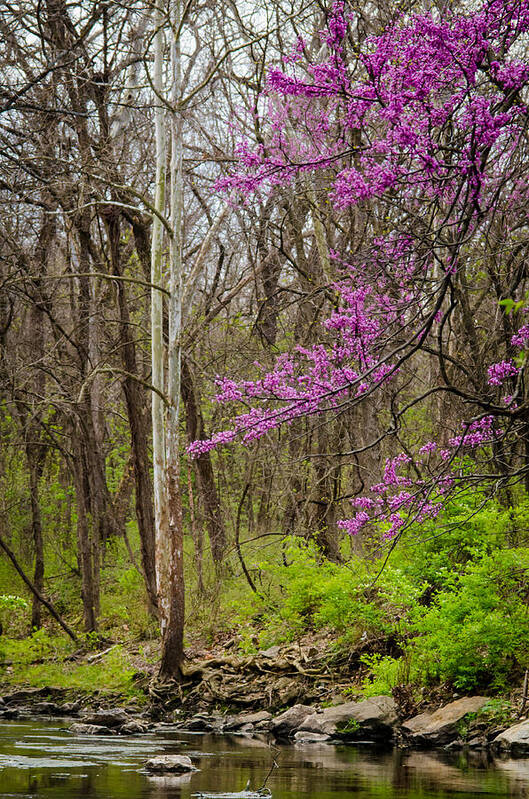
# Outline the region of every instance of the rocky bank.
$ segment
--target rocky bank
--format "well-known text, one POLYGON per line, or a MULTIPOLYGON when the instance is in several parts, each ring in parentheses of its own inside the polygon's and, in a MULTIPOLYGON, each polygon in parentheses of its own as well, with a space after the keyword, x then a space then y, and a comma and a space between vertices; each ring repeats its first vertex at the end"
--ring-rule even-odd
POLYGON ((120 707, 97 706, 94 697, 85 697, 74 701, 58 689, 29 689, 12 692, 0 698, 0 717, 7 720, 23 716, 72 717, 70 731, 76 735, 137 735, 152 730, 168 728, 199 733, 228 734, 260 738, 268 742, 290 742, 298 744, 345 742, 422 749, 441 748, 450 749, 465 748, 489 750, 514 756, 529 755, 529 720, 523 719, 514 724, 493 722, 487 714, 489 698, 482 696, 464 697, 408 718, 403 718, 395 699, 388 696, 378 696, 354 702, 343 702, 327 706, 296 703, 279 713, 273 713, 268 710, 233 712, 203 712, 187 713, 181 706, 164 714, 156 704, 140 711, 136 704, 120 707))

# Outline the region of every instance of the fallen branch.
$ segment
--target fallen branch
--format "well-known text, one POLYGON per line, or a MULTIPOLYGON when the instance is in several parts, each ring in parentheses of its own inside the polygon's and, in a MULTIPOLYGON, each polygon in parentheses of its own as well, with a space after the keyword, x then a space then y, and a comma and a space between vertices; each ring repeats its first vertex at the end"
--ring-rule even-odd
POLYGON ((58 622, 61 627, 76 644, 79 643, 76 635, 62 618, 58 612, 54 607, 40 592, 34 585, 24 572, 18 562, 14 554, 5 542, 0 535, 0 547, 7 556, 22 579, 27 586, 40 603, 45 606, 54 619, 58 622))

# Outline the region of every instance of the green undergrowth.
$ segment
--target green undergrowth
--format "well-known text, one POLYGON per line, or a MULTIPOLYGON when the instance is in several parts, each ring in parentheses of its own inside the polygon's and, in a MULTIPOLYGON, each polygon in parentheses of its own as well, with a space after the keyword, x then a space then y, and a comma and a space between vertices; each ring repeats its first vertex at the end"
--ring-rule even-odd
POLYGON ((107 653, 87 652, 83 653, 75 652, 76 646, 63 636, 50 635, 43 628, 24 639, 14 639, 2 638, 0 649, 0 683, 22 686, 74 689, 89 693, 99 692, 106 693, 118 693, 130 698, 140 699, 144 696, 135 679, 137 670, 126 647, 119 645, 112 646, 107 653), (95 659, 90 663, 90 657, 95 659))
MULTIPOLYGON (((315 544, 300 537, 242 543, 246 570, 255 590, 249 586, 236 553, 230 552, 223 570, 215 570, 205 551, 199 583, 191 538, 186 536, 186 645, 192 656, 202 657, 229 644, 248 654, 278 644, 315 642, 330 668, 351 676, 351 695, 391 694, 397 686, 408 686, 412 691, 439 686, 460 693, 481 692, 501 696, 520 684, 529 665, 529 502, 521 493, 509 508, 469 490, 449 502, 436 520, 416 526, 390 551, 377 540, 342 541, 342 563, 325 561, 315 544)), ((117 692, 132 696, 139 692, 134 673, 154 667, 157 656, 158 624, 148 615, 142 578, 120 539, 108 543, 101 581, 100 635, 83 639, 84 659, 71 659, 75 648, 54 623, 45 616, 45 629, 27 637, 32 600, 13 576, 1 583, 5 592, 0 598, 0 619, 5 633, 0 637, 0 682, 117 692), (86 658, 113 645, 109 652, 89 663, 86 658)), ((47 582, 48 596, 76 630, 83 628, 77 577, 47 582)), ((137 530, 131 525, 128 531, 130 546, 138 551, 137 530)), ((50 563, 50 571, 59 570, 59 564, 50 563)), ((7 565, 0 563, 1 580, 7 565)))
POLYGON ((514 507, 506 508, 494 501, 485 502, 479 492, 466 492, 450 502, 439 518, 410 531, 385 563, 386 552, 366 540, 362 555, 344 555, 344 563, 336 564, 323 560, 315 546, 299 538, 289 540, 280 558, 248 559, 247 565, 256 580, 260 595, 251 594, 243 603, 237 595, 225 600, 237 620, 241 650, 249 652, 275 644, 298 641, 309 633, 327 630, 333 635, 331 658, 348 660, 358 682, 351 691, 365 695, 390 694, 396 686, 430 686, 445 684, 461 692, 486 691, 492 694, 507 691, 522 680, 524 670, 529 667, 529 592, 527 574, 529 567, 529 503, 521 496, 514 507))

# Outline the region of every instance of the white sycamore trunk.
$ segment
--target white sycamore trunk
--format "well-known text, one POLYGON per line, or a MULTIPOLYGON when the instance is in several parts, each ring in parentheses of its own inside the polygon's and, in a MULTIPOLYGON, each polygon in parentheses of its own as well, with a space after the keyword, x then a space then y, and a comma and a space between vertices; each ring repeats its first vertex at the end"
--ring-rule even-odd
MULTIPOLYGON (((153 220, 151 261, 151 299, 152 375, 153 390, 152 405, 155 529, 157 587, 162 637, 161 678, 179 677, 182 657, 184 594, 182 560, 182 527, 179 491, 179 454, 178 437, 179 415, 182 260, 181 255, 181 212, 183 187, 182 170, 181 123, 176 113, 171 113, 171 219, 173 235, 170 240, 169 314, 169 343, 167 363, 167 402, 164 409, 163 396, 165 392, 163 331, 163 292, 157 288, 163 286, 163 229, 160 217, 165 213, 165 176, 166 162, 165 113, 162 101, 164 88, 163 81, 164 10, 162 0, 158 0, 155 9, 155 54, 154 75, 155 101, 156 169, 155 213, 153 220)), ((173 41, 171 49, 172 91, 172 104, 180 93, 180 53, 178 42, 173 41)), ((177 2, 172 6, 174 30, 178 30, 181 5, 177 2)))

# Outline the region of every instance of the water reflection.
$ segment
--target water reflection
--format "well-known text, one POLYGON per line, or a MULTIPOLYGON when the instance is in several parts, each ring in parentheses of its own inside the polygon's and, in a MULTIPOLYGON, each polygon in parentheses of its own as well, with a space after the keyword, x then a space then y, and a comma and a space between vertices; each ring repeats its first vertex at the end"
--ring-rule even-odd
MULTIPOLYGON (((0 799, 27 797, 38 799, 189 799, 191 794, 198 791, 241 791, 249 780, 252 787, 259 787, 268 773, 272 760, 272 752, 265 740, 246 739, 239 736, 221 737, 186 735, 165 728, 163 732, 136 737, 75 737, 58 724, 25 721, 0 724, 0 799), (201 771, 189 775, 148 776, 143 770, 144 761, 155 754, 174 754, 181 752, 190 755, 201 771)), ((352 792, 359 799, 446 799, 450 797, 529 797, 529 760, 493 759, 484 753, 446 756, 425 752, 378 751, 342 745, 301 744, 273 750, 280 767, 273 772, 268 783, 275 799, 349 799, 352 792)))

